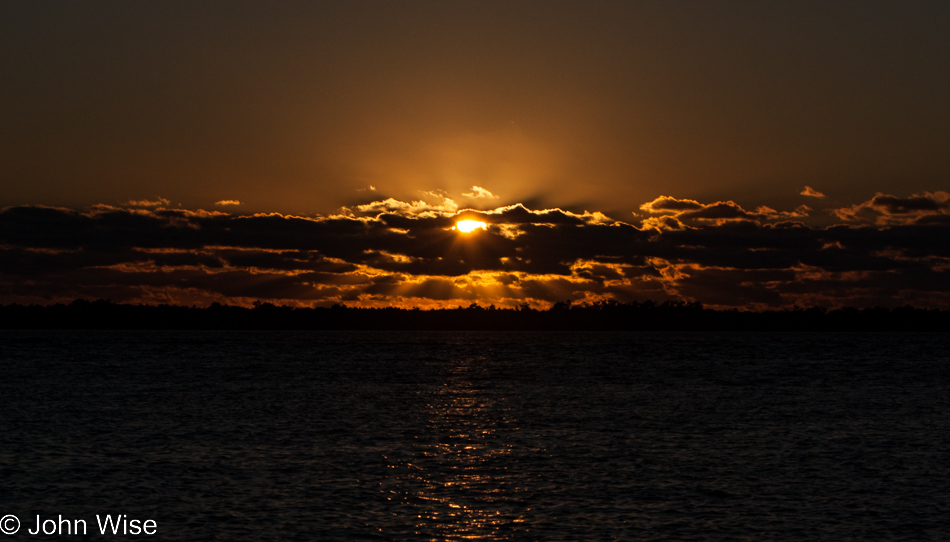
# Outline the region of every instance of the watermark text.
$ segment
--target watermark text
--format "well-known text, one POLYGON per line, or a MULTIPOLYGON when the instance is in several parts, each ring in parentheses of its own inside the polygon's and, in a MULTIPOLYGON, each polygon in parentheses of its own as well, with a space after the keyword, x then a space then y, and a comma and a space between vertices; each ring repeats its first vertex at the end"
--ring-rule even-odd
POLYGON ((132 518, 125 514, 95 514, 95 521, 88 521, 84 518, 67 518, 59 514, 55 518, 35 515, 35 519, 29 517, 24 525, 16 515, 8 514, 0 518, 0 533, 10 535, 20 532, 30 535, 85 536, 95 532, 104 536, 130 536, 155 535, 158 531, 158 523, 153 519, 132 518))

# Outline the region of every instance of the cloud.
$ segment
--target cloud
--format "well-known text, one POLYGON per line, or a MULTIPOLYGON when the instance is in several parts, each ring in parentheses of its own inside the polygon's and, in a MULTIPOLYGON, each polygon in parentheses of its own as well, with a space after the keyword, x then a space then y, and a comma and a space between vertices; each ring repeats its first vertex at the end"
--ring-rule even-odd
POLYGON ((463 196, 466 197, 476 199, 499 199, 499 196, 495 195, 488 190, 484 188, 477 186, 472 186, 471 191, 467 193, 463 193, 463 196))
POLYGON ((849 208, 842 223, 820 228, 806 225, 808 207, 779 212, 763 205, 750 212, 732 201, 709 203, 664 196, 638 207, 653 214, 638 225, 616 220, 598 212, 530 208, 520 203, 487 210, 461 209, 442 193, 425 193, 426 201, 379 200, 330 216, 304 217, 274 213, 234 214, 214 211, 98 205, 80 210, 38 206, 0 208, 0 302, 49 303, 81 297, 138 303, 169 302, 250 304, 257 300, 296 305, 384 305, 453 306, 474 301, 508 307, 525 302, 540 306, 567 299, 576 301, 668 299, 698 301, 712 306, 754 308, 812 304, 901 305, 909 300, 933 306, 950 307, 950 219, 950 194, 935 192, 901 198, 882 194, 849 208), (464 236, 451 228, 460 217, 486 221, 488 229, 464 236))
POLYGON ((674 214, 687 211, 693 211, 703 209, 705 206, 694 200, 684 199, 679 199, 662 195, 652 201, 642 204, 639 209, 647 212, 659 214, 674 214))
POLYGON ((221 200, 216 202, 215 201, 215 205, 220 206, 239 206, 243 203, 237 200, 221 200))
POLYGON ((918 193, 904 199, 879 192, 871 199, 862 203, 832 210, 833 214, 839 218, 848 222, 871 223, 880 225, 901 224, 930 221, 940 221, 950 213, 950 193, 943 191, 918 193))
POLYGON ((718 202, 706 205, 699 209, 686 211, 677 215, 682 219, 721 220, 742 219, 753 218, 755 215, 746 211, 740 206, 731 201, 726 202, 718 202))
POLYGON ((442 200, 438 203, 431 204, 423 200, 417 200, 406 202, 391 197, 386 199, 356 206, 357 211, 365 215, 375 215, 383 213, 393 213, 411 216, 434 216, 452 214, 458 211, 459 207, 454 200, 442 194, 434 192, 423 192, 426 197, 442 200))
POLYGON ((166 206, 170 204, 170 202, 168 199, 159 197, 155 200, 149 200, 145 199, 141 200, 130 200, 124 203, 124 205, 135 207, 153 207, 166 206))
POLYGON ((800 193, 800 195, 810 197, 818 198, 822 198, 827 197, 822 193, 816 190, 811 187, 806 185, 800 193))
POLYGON ((734 201, 722 201, 706 204, 690 199, 679 199, 668 196, 660 196, 654 200, 640 205, 641 210, 661 216, 657 217, 648 217, 641 222, 641 227, 662 230, 666 229, 677 230, 697 224, 695 221, 722 223, 726 221, 747 220, 763 222, 807 217, 812 209, 803 205, 792 211, 778 211, 766 206, 760 206, 754 211, 747 211, 734 201))

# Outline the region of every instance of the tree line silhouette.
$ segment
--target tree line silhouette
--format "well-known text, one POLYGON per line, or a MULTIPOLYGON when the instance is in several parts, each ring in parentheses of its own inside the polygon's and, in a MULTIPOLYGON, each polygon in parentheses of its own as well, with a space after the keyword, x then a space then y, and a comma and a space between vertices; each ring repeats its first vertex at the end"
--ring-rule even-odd
POLYGON ((483 307, 473 303, 467 307, 428 310, 395 308, 363 308, 335 305, 331 307, 297 308, 258 302, 251 308, 214 303, 207 307, 164 305, 139 305, 119 304, 100 299, 95 301, 77 300, 69 304, 41 305, 0 305, 0 327, 8 329, 238 329, 337 330, 515 330, 706 331, 950 331, 950 311, 909 307, 856 309, 848 308, 829 310, 819 307, 758 311, 718 310, 705 308, 699 303, 673 302, 655 303, 651 301, 620 303, 608 300, 595 303, 576 304, 560 302, 543 311, 524 304, 516 308, 483 307))

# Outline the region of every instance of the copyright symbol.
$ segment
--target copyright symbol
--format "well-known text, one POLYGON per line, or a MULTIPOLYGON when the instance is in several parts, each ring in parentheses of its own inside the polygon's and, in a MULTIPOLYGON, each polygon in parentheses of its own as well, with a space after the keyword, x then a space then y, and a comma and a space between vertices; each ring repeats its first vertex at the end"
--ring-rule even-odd
POLYGON ((15 534, 19 530, 20 526, 20 521, 16 516, 12 515, 7 515, 0 519, 0 531, 4 534, 10 535, 15 534))

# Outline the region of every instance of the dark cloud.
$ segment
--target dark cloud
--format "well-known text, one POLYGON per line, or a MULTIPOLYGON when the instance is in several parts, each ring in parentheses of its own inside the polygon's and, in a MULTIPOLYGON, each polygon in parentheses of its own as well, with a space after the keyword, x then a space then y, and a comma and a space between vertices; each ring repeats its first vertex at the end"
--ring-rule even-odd
POLYGON ((686 218, 711 220, 726 219, 752 218, 755 216, 749 213, 733 202, 719 202, 714 204, 706 206, 700 209, 684 212, 679 215, 679 217, 686 218))
POLYGON ((950 201, 945 197, 939 197, 938 195, 928 194, 925 196, 913 196, 909 198, 898 198, 893 196, 883 195, 879 195, 871 200, 871 206, 880 209, 882 213, 893 214, 910 214, 922 211, 937 211, 950 209, 950 201))
POLYGON ((904 198, 878 193, 871 199, 860 204, 831 210, 833 214, 844 221, 882 224, 900 224, 914 222, 940 222, 938 217, 950 215, 950 193, 941 191, 917 194, 904 198))
POLYGON ((639 209, 658 216, 647 218, 640 224, 644 227, 665 230, 670 229, 675 230, 684 228, 688 225, 694 225, 711 222, 719 223, 742 220, 763 223, 806 217, 812 209, 803 205, 792 211, 781 212, 763 205, 752 211, 745 210, 734 201, 722 201, 706 204, 694 200, 673 198, 668 196, 661 196, 652 201, 641 205, 639 209))
POLYGON ((905 198, 879 195, 852 208, 882 216, 901 216, 898 222, 863 221, 819 227, 779 219, 792 214, 760 207, 751 213, 733 202, 703 203, 664 196, 640 208, 662 215, 646 219, 639 227, 595 213, 577 213, 560 209, 532 210, 520 204, 484 210, 353 213, 308 217, 274 214, 236 214, 155 207, 115 207, 100 205, 82 211, 34 205, 0 209, 0 301, 47 302, 87 296, 132 302, 208 303, 215 301, 248 304, 258 299, 291 304, 432 304, 476 301, 504 305, 598 300, 679 299, 720 306, 759 307, 820 302, 830 304, 899 304, 907 298, 939 305, 948 299, 950 262, 950 226, 946 193, 939 192, 905 198), (456 219, 482 219, 489 227, 466 235, 453 229, 456 219))
POLYGON ((669 196, 660 196, 654 200, 640 206, 640 209, 652 213, 661 213, 668 212, 677 213, 685 211, 691 211, 703 209, 704 205, 694 200, 677 199, 669 196))

